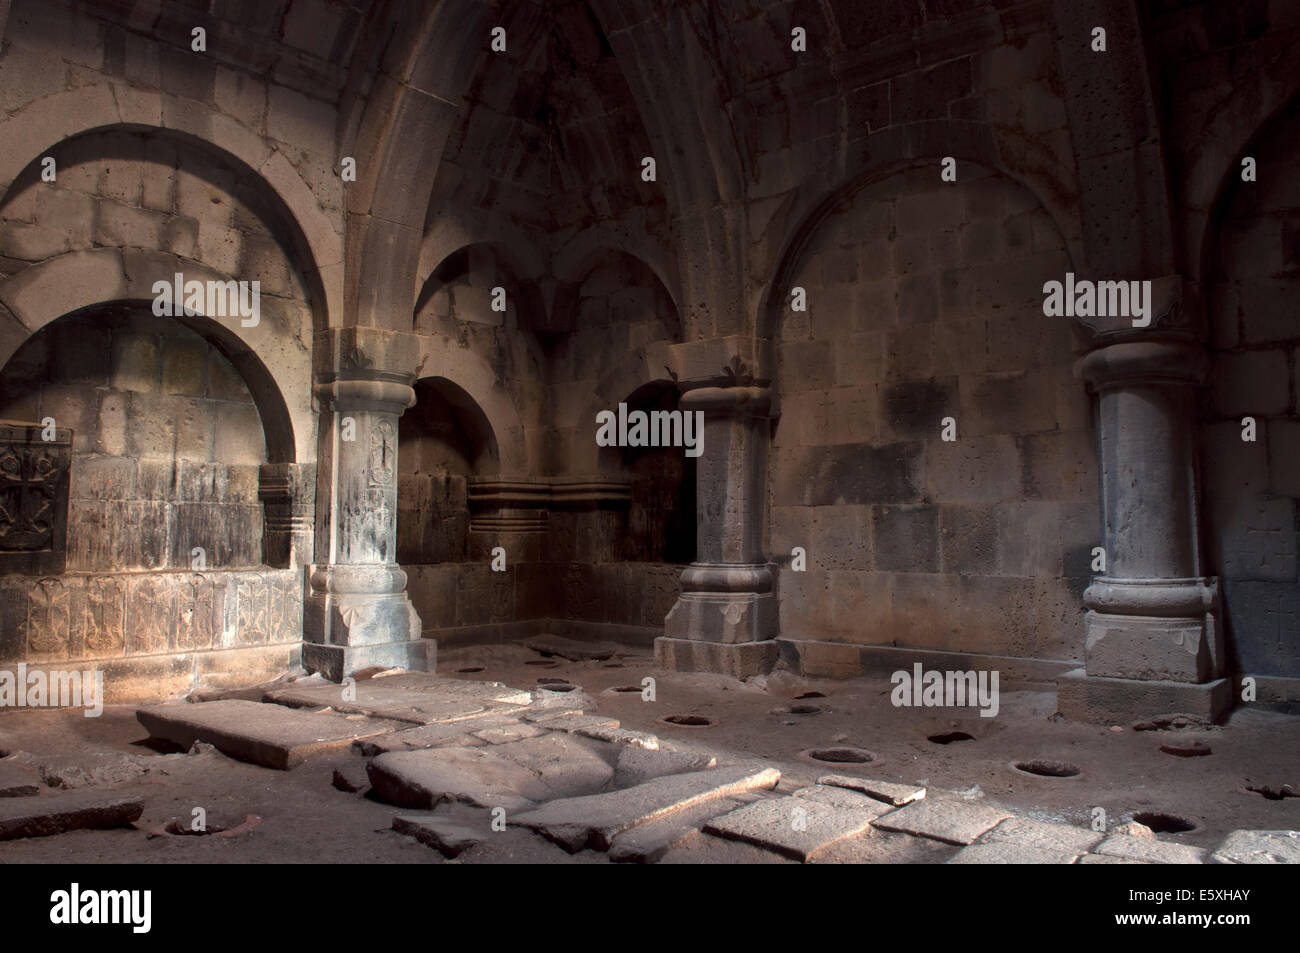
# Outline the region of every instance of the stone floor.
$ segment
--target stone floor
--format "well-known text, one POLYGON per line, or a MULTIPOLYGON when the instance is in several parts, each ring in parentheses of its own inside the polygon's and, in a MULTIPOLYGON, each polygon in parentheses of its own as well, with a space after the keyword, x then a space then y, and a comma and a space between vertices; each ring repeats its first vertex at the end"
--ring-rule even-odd
POLYGON ((997 719, 891 707, 887 681, 815 682, 781 673, 748 683, 663 672, 636 649, 554 641, 443 652, 437 675, 382 673, 345 688, 313 677, 141 709, 112 707, 96 720, 71 712, 5 712, 0 722, 0 861, 251 862, 261 860, 502 863, 531 862, 1199 863, 1300 861, 1296 806, 1297 718, 1241 711, 1224 727, 1185 725, 1159 730, 1077 725, 1055 719, 1048 692, 1005 692, 997 719), (1079 770, 1073 777, 1043 777, 1013 768, 1030 760, 1079 770), (1172 817, 1193 825, 1186 833, 1164 832, 1172 817), (1106 811, 1106 831, 1092 830, 1095 809, 1106 811), (1179 756, 1194 741, 1210 755, 1179 756), (192 831, 200 807, 207 837, 192 831))

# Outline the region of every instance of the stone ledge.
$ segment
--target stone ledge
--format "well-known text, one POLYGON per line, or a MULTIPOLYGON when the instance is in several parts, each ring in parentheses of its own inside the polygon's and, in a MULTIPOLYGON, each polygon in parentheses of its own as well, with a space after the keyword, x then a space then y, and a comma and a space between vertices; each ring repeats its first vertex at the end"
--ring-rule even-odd
POLYGON ((1233 703, 1232 683, 1227 678, 1199 684, 1167 681, 1127 679, 1087 675, 1083 668, 1077 668, 1063 674, 1057 681, 1058 711, 1072 720, 1102 724, 1126 724, 1155 715, 1173 712, 1194 715, 1218 722, 1226 716, 1233 703))

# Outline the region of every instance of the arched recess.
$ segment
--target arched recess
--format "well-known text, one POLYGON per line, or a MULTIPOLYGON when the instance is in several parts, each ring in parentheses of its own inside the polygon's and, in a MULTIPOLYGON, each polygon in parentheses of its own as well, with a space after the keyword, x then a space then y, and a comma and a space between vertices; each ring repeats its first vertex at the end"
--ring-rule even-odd
POLYGON ((299 248, 299 263, 310 289, 317 327, 332 327, 342 323, 344 254, 342 239, 305 182, 284 154, 234 119, 201 104, 109 82, 58 93, 34 101, 0 122, 0 141, 24 143, 24 149, 0 151, 0 196, 45 154, 73 136, 111 129, 169 135, 213 152, 237 164, 266 185, 267 194, 278 204, 299 248))
MULTIPOLYGON (((68 253, 28 267, 0 285, 0 303, 13 319, 0 325, 0 362, 7 361, 28 337, 59 317, 100 303, 129 302, 152 308, 155 298, 153 285, 160 277, 183 271, 187 280, 226 282, 227 276, 169 255, 100 248, 68 253)), ((295 344, 267 308, 257 326, 246 328, 238 318, 213 319, 183 315, 173 319, 202 331, 244 376, 260 412, 266 433, 269 462, 291 462, 315 459, 314 424, 309 400, 311 364, 310 356, 300 344, 295 344)))
MULTIPOLYGON (((1210 369, 1206 387, 1199 393, 1203 508, 1202 541, 1212 574, 1220 579, 1231 669, 1244 675, 1300 680, 1300 650, 1294 620, 1300 611, 1300 410, 1296 403, 1300 327, 1294 305, 1300 293, 1300 111, 1300 96, 1295 97, 1249 137, 1242 151, 1257 158, 1257 181, 1243 183, 1236 163, 1228 167, 1217 194, 1201 257, 1202 299, 1205 304, 1210 369)), ((1260 699, 1284 697, 1285 692, 1261 691, 1260 699)))
POLYGON ((497 474, 500 468, 498 442, 487 415, 464 388, 444 377, 423 377, 415 382, 416 403, 399 418, 398 561, 403 564, 426 564, 464 561, 470 556, 469 535, 470 529, 469 484, 473 479, 497 474))
POLYGON ((623 396, 617 403, 625 404, 629 422, 636 422, 635 414, 646 414, 646 439, 658 445, 604 447, 597 453, 602 477, 629 484, 629 504, 617 540, 617 558, 626 562, 643 563, 690 564, 696 557, 696 458, 687 454, 685 440, 702 441, 702 430, 679 409, 679 394, 675 381, 662 379, 649 381, 623 396))
POLYGON ((908 163, 857 178, 803 228, 764 313, 782 407, 773 435, 768 491, 773 562, 788 563, 795 546, 805 550, 808 569, 781 573, 781 630, 799 638, 1048 659, 1083 658, 1078 606, 1089 578, 1088 557, 1100 534, 1096 445, 1089 394, 1072 373, 1076 341, 1072 323, 1042 315, 1042 284, 1069 271, 1072 254, 1054 219, 1032 192, 1010 176, 966 161, 956 183, 940 182, 936 162, 908 163), (790 287, 806 289, 807 311, 790 310, 790 287))
POLYGON ((552 258, 551 271, 559 285, 578 286, 592 272, 611 251, 618 252, 641 262, 651 270, 669 296, 677 315, 681 314, 681 283, 676 259, 667 248, 650 235, 632 233, 625 224, 617 222, 603 222, 582 231, 568 239, 552 258))
POLYGON ((420 348, 416 371, 420 379, 441 379, 454 386, 457 391, 464 394, 482 416, 485 430, 491 434, 495 453, 478 462, 483 475, 499 475, 503 477, 521 477, 530 473, 524 423, 515 405, 498 385, 498 374, 495 368, 481 356, 467 349, 447 347, 444 340, 421 335, 417 338, 420 348))
POLYGON ((94 304, 45 323, 0 365, 0 418, 51 424, 71 437, 66 449, 71 480, 63 506, 68 511, 67 570, 82 572, 133 572, 159 570, 258 569, 268 562, 263 546, 260 476, 262 464, 293 461, 289 414, 265 366, 242 351, 220 323, 198 314, 177 318, 153 315, 149 301, 127 299, 94 304))
POLYGON ((859 171, 833 185, 802 186, 786 215, 772 224, 791 223, 777 245, 781 250, 773 275, 760 300, 756 320, 757 337, 770 342, 787 306, 793 275, 806 252, 807 245, 822 223, 851 196, 902 171, 926 169, 939 181, 940 159, 952 156, 957 162, 959 185, 970 169, 978 176, 997 171, 1028 191, 1051 217, 1054 228, 1069 253, 1071 267, 1083 258, 1078 216, 1070 211, 1068 186, 1046 172, 1057 165, 1046 150, 1032 143, 1017 143, 1037 160, 1028 164, 1040 170, 1037 176, 1019 175, 1002 161, 993 131, 983 123, 937 121, 890 128, 856 141, 845 161, 845 168, 859 171), (942 143, 943 153, 927 151, 942 143))
POLYGON ((457 313, 473 321, 528 330, 539 330, 547 325, 547 310, 541 289, 528 262, 506 246, 484 241, 456 247, 438 261, 421 286, 414 308, 414 331, 428 333, 433 327, 426 319, 431 305, 434 315, 449 315, 450 303, 434 302, 435 295, 458 286, 467 296, 468 307, 457 309, 457 313), (499 287, 505 290, 505 312, 495 310, 494 289, 499 287))

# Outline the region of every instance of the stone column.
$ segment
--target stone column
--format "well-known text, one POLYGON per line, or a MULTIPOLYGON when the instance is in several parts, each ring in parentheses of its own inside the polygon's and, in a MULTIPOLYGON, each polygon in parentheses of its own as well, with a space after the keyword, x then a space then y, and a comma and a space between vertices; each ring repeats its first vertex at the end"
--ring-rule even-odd
POLYGON ((329 488, 328 498, 318 505, 317 564, 310 568, 310 587, 304 619, 303 666, 335 680, 374 665, 428 671, 434 643, 421 638, 422 624, 406 593, 407 576, 396 563, 398 417, 416 401, 410 374, 355 369, 322 375, 315 391, 321 406, 320 484, 329 488))
POLYGON ((1209 363, 1202 346, 1173 339, 1128 341, 1100 347, 1082 358, 1076 370, 1097 392, 1106 571, 1086 590, 1086 667, 1069 673, 1058 683, 1059 709, 1070 718, 1116 724, 1155 714, 1185 712, 1217 719, 1229 706, 1231 691, 1224 678, 1223 636, 1219 621, 1217 579, 1202 577, 1198 544, 1196 459, 1193 426, 1193 391, 1203 380, 1209 363))
POLYGON ((697 462, 697 558, 681 575, 682 593, 665 620, 665 635, 655 640, 657 662, 667 668, 684 671, 710 671, 744 677, 769 672, 777 660, 778 608, 773 588, 773 574, 764 557, 764 514, 770 395, 769 388, 758 386, 702 386, 684 391, 679 404, 683 412, 704 412, 703 451, 697 462))

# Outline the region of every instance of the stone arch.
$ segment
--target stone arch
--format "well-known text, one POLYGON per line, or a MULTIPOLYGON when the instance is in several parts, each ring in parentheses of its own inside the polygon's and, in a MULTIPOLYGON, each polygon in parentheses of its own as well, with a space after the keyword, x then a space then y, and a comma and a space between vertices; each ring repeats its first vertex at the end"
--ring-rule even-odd
POLYGON ((166 134, 214 153, 241 166, 266 186, 301 245, 302 270, 312 292, 319 326, 331 327, 342 323, 342 296, 343 242, 306 183, 284 154, 235 120, 199 103, 181 102, 164 94, 108 83, 52 94, 30 103, 0 123, 0 141, 28 143, 28 149, 0 153, 0 198, 25 169, 67 138, 112 129, 166 134))
POLYGON ((533 267, 532 256, 515 253, 509 244, 483 241, 459 245, 437 260, 422 283, 416 299, 412 317, 414 322, 428 303, 433 293, 442 286, 438 273, 459 255, 473 254, 484 249, 491 255, 505 282, 502 287, 507 287, 507 313, 513 311, 519 328, 531 330, 544 330, 548 325, 548 315, 545 298, 533 267))
POLYGON ((444 380, 471 401, 491 434, 496 449, 493 457, 494 465, 502 476, 524 477, 529 471, 524 423, 512 401, 497 385, 497 372, 484 358, 467 349, 449 348, 440 340, 420 336, 419 341, 419 358, 417 362, 417 378, 422 380, 434 378, 444 380))
MULTIPOLYGON (((823 223, 847 198, 902 171, 933 166, 937 180, 939 159, 949 155, 957 159, 959 171, 965 162, 1007 177, 1029 192, 1051 216, 1067 247, 1072 263, 1082 260, 1082 246, 1075 217, 1069 213, 1066 199, 1059 186, 1015 173, 1002 162, 991 130, 982 124, 963 122, 916 123, 914 129, 890 128, 856 142, 845 167, 862 171, 830 188, 803 187, 785 220, 794 223, 780 242, 781 253, 772 278, 760 300, 756 321, 757 337, 770 342, 775 337, 788 288, 800 265, 808 245, 823 223), (944 143, 945 153, 930 151, 936 142, 944 143)), ((1037 149, 1044 165, 1051 161, 1044 149, 1023 143, 1024 148, 1037 149)))
POLYGON ((655 275, 671 299, 677 312, 681 314, 681 285, 676 259, 666 248, 650 235, 632 235, 626 225, 614 222, 602 222, 571 237, 556 253, 552 262, 552 272, 558 282, 577 286, 598 265, 601 258, 612 249, 637 260, 648 267, 655 275))
MULTIPOLYGON (((0 327, 0 367, 33 334, 63 316, 97 304, 127 302, 153 306, 152 284, 160 276, 182 270, 179 257, 150 253, 130 253, 112 247, 67 253, 31 266, 0 284, 0 302, 10 320, 0 327)), ((285 463, 314 459, 314 427, 309 404, 298 400, 292 410, 284 394, 310 394, 310 356, 288 343, 273 318, 261 320, 256 327, 245 328, 237 321, 222 322, 200 315, 176 318, 215 344, 243 376, 263 419, 269 463, 285 463)), ((226 276, 189 262, 185 267, 186 279, 224 281, 226 276)))

